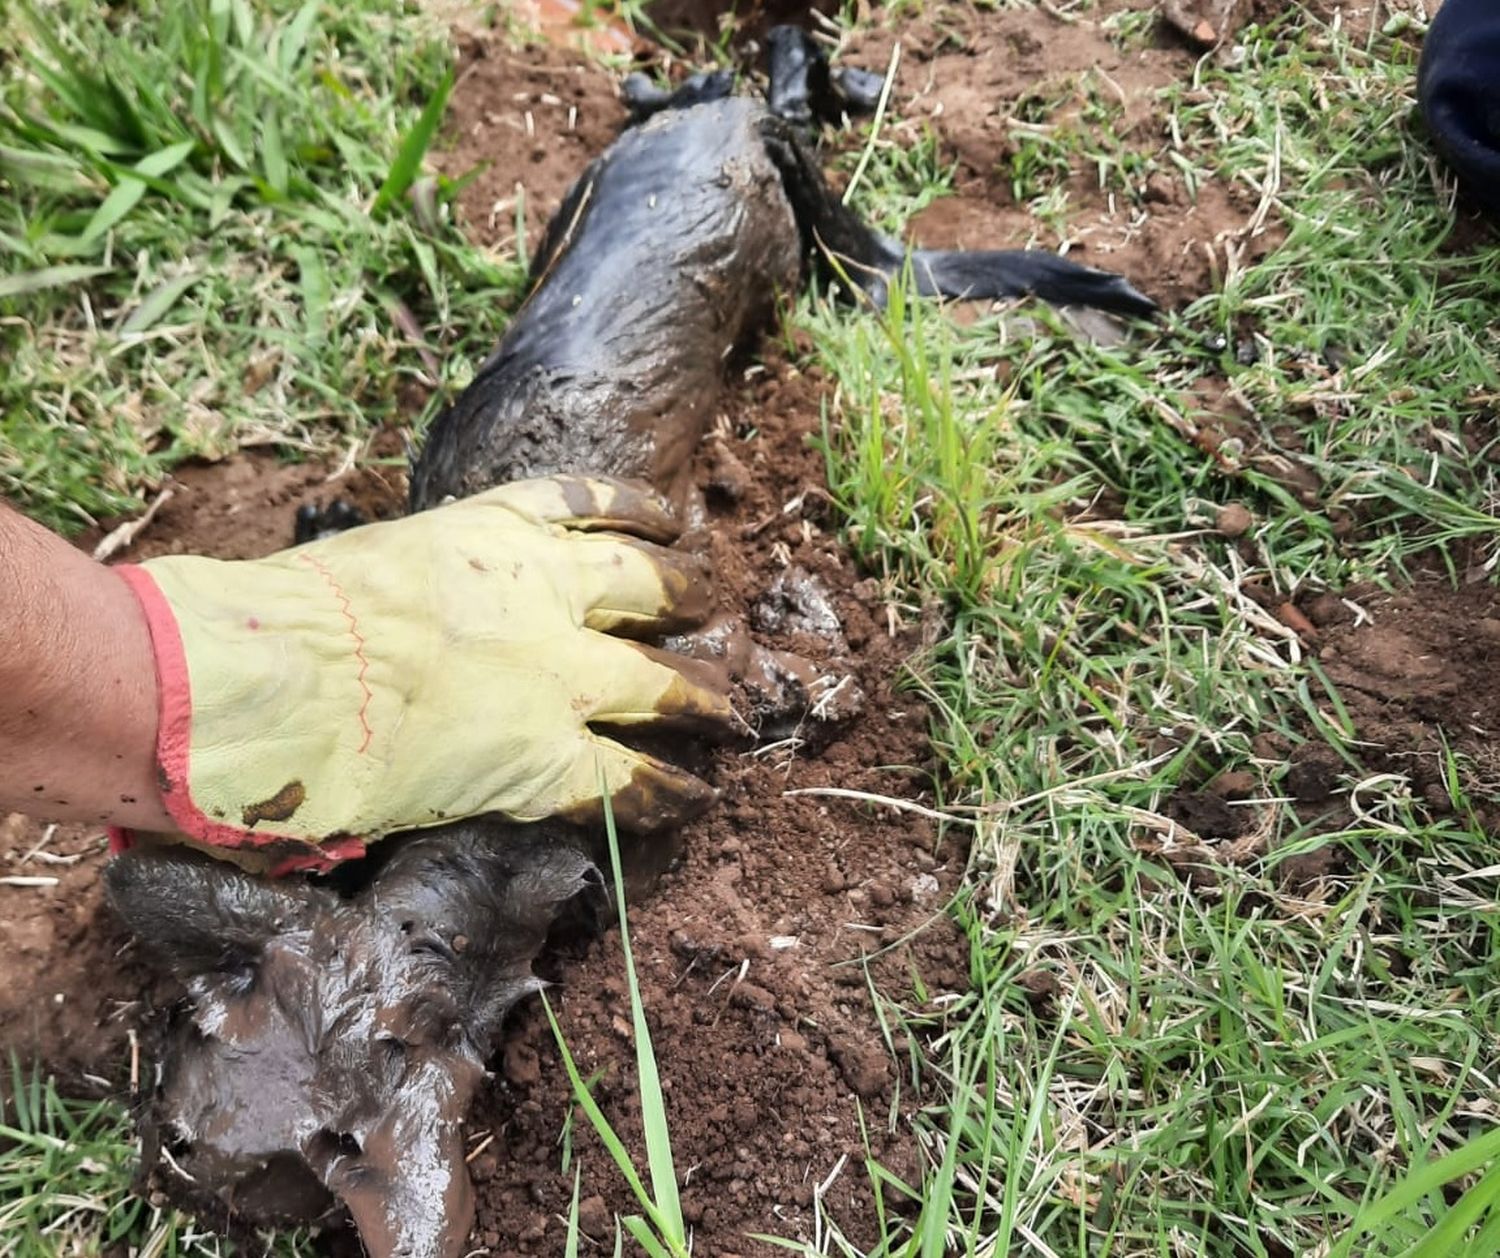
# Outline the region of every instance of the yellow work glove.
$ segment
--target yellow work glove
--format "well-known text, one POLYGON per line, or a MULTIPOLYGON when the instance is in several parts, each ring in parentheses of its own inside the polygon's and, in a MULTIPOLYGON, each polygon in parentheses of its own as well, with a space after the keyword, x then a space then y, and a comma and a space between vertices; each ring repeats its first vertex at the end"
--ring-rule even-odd
POLYGON ((623 825, 645 830, 683 820, 713 799, 713 792, 697 778, 611 740, 593 728, 727 725, 727 686, 714 668, 615 636, 668 633, 699 621, 710 608, 702 561, 656 544, 673 539, 678 526, 658 498, 626 481, 557 477, 520 482, 404 519, 363 527, 252 562, 174 556, 120 569, 147 612, 161 695, 157 754, 163 798, 184 836, 258 868, 328 867, 389 832, 494 812, 519 821, 601 814, 601 780, 623 825))

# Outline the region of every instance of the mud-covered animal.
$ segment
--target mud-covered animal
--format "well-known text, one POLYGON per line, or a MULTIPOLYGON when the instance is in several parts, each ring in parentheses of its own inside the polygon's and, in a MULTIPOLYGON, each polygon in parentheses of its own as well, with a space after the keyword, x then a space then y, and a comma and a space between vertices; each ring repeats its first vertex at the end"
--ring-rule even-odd
POLYGON ((541 988, 530 967, 565 903, 601 882, 593 863, 544 823, 499 843, 484 825, 466 824, 419 834, 386 849, 390 858, 364 890, 346 900, 330 887, 260 878, 201 854, 146 850, 114 862, 108 890, 152 953, 165 959, 189 992, 156 1083, 150 1135, 174 1170, 208 1195, 231 1188, 230 1203, 242 1218, 258 1222, 304 1222, 347 1207, 370 1254, 445 1255, 460 1252, 473 1218, 472 1190, 463 1157, 461 1122, 485 1069, 494 1030, 517 999, 541 988))
POLYGON ((627 132, 584 172, 551 222, 533 265, 534 287, 510 330, 463 395, 437 420, 412 474, 412 504, 417 510, 508 481, 558 471, 608 473, 645 479, 673 498, 681 495, 693 450, 722 393, 726 361, 767 325, 779 297, 795 291, 812 265, 856 285, 874 304, 883 306, 889 284, 907 268, 919 295, 984 299, 1029 295, 1134 316, 1151 315, 1156 305, 1121 277, 1036 250, 948 251, 907 248, 867 226, 834 196, 790 124, 753 97, 700 98, 690 108, 667 108, 627 132))
MULTIPOLYGON (((108 871, 111 902, 187 986, 189 1001, 171 1030, 145 1127, 162 1150, 165 1171, 250 1220, 316 1216, 342 1200, 375 1258, 450 1258, 460 1252, 473 1215, 459 1126, 507 1008, 535 986, 530 967, 556 914, 591 883, 596 836, 559 823, 529 826, 482 821, 385 839, 365 888, 345 898, 330 886, 272 884, 187 852, 129 853, 108 871)), ((793 292, 815 266, 878 305, 903 268, 919 293, 984 299, 1025 294, 1139 316, 1155 308, 1124 279, 1036 251, 911 251, 864 225, 829 191, 796 125, 830 107, 812 99, 839 81, 846 105, 873 97, 868 80, 833 80, 796 34, 782 36, 780 78, 771 84, 776 113, 760 100, 726 95, 728 79, 696 83, 686 98, 661 100, 638 90, 646 117, 585 170, 552 221, 534 261, 531 294, 472 384, 434 426, 411 476, 414 511, 520 478, 570 471, 640 478, 679 503, 687 496, 690 457, 721 397, 727 362, 769 324, 780 298, 793 292)))

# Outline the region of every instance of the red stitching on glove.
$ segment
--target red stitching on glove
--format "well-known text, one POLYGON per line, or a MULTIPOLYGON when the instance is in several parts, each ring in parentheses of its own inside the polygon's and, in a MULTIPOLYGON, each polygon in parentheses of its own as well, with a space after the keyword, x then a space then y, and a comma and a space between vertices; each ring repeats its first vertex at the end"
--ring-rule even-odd
POLYGON ((369 663, 364 651, 365 640, 358 630, 357 620, 351 610, 351 603, 333 574, 318 559, 306 554, 299 554, 298 558, 316 570, 333 591, 341 604, 340 610, 349 623, 349 633, 356 645, 355 656, 361 664, 356 678, 364 697, 357 716, 365 735, 357 751, 362 755, 370 744, 373 734, 366 715, 373 697, 372 692, 365 679, 369 663))

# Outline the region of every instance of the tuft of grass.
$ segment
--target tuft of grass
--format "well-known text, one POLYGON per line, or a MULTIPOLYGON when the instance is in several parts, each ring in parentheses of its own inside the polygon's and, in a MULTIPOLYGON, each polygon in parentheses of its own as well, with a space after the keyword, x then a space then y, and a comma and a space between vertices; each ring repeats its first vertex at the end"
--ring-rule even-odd
MULTIPOLYGON (((8 1103, 0 1103, 0 1258, 41 1258, 115 1250, 159 1258, 220 1258, 232 1248, 213 1233, 194 1226, 173 1210, 151 1205, 130 1192, 137 1163, 129 1116, 114 1102, 83 1103, 60 1098, 52 1081, 12 1063, 8 1103)), ((266 1240, 265 1253, 290 1258, 312 1252, 304 1235, 288 1232, 266 1240)))
MULTIPOLYGON (((1080 173, 1127 197, 1154 170, 1253 191, 1281 243, 1259 264, 1228 258, 1219 290, 1124 344, 1096 345, 1053 310, 995 311, 964 329, 896 292, 882 321, 806 299, 796 318, 837 389, 821 439, 849 541, 903 608, 947 607, 947 632, 912 668, 910 682, 931 704, 942 808, 974 833, 971 867, 954 913, 972 942, 973 990, 941 1011, 887 991, 883 1018, 921 1048, 912 1073, 929 1170, 915 1220, 891 1216, 872 1173, 872 1206, 887 1234, 872 1253, 1115 1255, 1494 1252, 1494 1091, 1500 1071, 1500 916, 1494 839, 1476 819, 1500 797, 1478 768, 1449 755, 1450 813, 1433 816, 1396 775, 1360 780, 1355 733, 1325 673, 1250 594, 1400 582, 1418 558, 1478 580, 1498 562, 1494 450, 1496 242, 1459 243, 1460 217, 1412 116, 1416 49, 1376 33, 1361 41, 1298 7, 1244 30, 1242 63, 1162 91, 1163 128, 1121 140, 1084 80, 1019 108, 1012 140, 1018 194, 1066 240, 1080 173), (1286 748, 1322 741, 1345 766, 1355 820, 1336 827, 1298 805, 1283 782, 1288 756, 1261 743, 1267 734, 1286 748), (1254 783, 1242 851, 1193 835, 1172 817, 1171 800, 1229 772, 1254 783), (1289 859, 1329 842, 1348 848, 1355 873, 1306 888, 1283 881, 1289 859), (1215 533, 1216 509, 1235 501, 1253 510, 1253 559, 1215 533)), ((861 188, 896 205, 942 191, 876 145, 861 188)), ((855 1254, 834 1221, 823 1219, 800 1253, 855 1254)))
POLYGON ((513 259, 494 259, 463 240, 449 218, 456 182, 419 175, 452 82, 452 52, 446 34, 396 0, 329 6, 317 0, 152 0, 112 11, 78 0, 16 4, 0 75, 0 346, 9 363, 0 385, 0 491, 53 528, 72 529, 139 506, 140 493, 176 461, 264 443, 291 453, 359 444, 373 427, 402 413, 408 394, 454 384, 495 336, 523 275, 513 259))
MULTIPOLYGON (((618 841, 613 812, 605 795, 605 821, 631 1009, 643 1132, 652 1189, 647 1190, 628 1150, 594 1099, 573 1058, 550 1002, 543 1003, 577 1102, 589 1120, 647 1216, 629 1215, 619 1221, 651 1258, 684 1258, 690 1251, 682 1214, 663 1091, 636 973, 630 938, 618 841)), ((574 1216, 576 1212, 577 1188, 575 1178, 574 1216)), ((576 1226, 576 1216, 570 1224, 570 1234, 576 1226)))

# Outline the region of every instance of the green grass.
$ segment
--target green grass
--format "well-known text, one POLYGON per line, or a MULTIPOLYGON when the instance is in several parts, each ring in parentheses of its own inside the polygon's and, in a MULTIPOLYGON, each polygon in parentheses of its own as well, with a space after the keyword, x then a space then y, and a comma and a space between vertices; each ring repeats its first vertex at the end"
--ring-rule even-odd
MULTIPOLYGON (((1068 219, 1064 171, 1092 171, 1106 191, 1156 167, 1260 190, 1286 241, 1164 326, 1111 349, 1090 344, 1045 310, 1020 332, 999 316, 959 330, 932 307, 895 301, 884 324, 808 301, 799 319, 840 391, 825 428, 830 482, 854 547, 911 609, 938 600, 952 609, 948 633, 913 669, 912 684, 931 701, 945 806, 974 840, 969 883, 956 911, 973 944, 974 990, 938 1015, 914 995, 886 992, 887 1016, 927 1047, 907 1081, 935 1098, 921 1121, 932 1169, 919 1221, 893 1229, 883 1253, 1302 1254, 1345 1236, 1343 1253, 1496 1253, 1495 1090, 1500 1063, 1500 967, 1493 838, 1470 822, 1469 797, 1494 800, 1494 785, 1453 762, 1454 817, 1433 819, 1391 777, 1366 784, 1367 826, 1331 835, 1300 815, 1280 787, 1281 758, 1256 755, 1257 732, 1349 745, 1336 698, 1296 644, 1242 592, 1257 579, 1284 593, 1370 577, 1398 582, 1419 553, 1464 570, 1496 555, 1494 448, 1471 425, 1496 394, 1497 247, 1447 248, 1455 217, 1411 114, 1415 50, 1379 36, 1360 46, 1299 11, 1272 27, 1247 31, 1245 64, 1162 93, 1175 138, 1123 154, 1109 126, 1038 125, 1090 115, 1087 84, 1042 102, 1016 126, 1012 184, 1042 218, 1068 219), (1207 888, 1160 854, 1169 795, 1231 770, 1253 774, 1266 852, 1250 864, 1215 866, 1207 888), (1182 433, 1208 378, 1226 378, 1255 411, 1254 439, 1216 461, 1182 433), (1350 847, 1357 870, 1309 905, 1283 889, 1278 867, 1287 854, 1330 840, 1350 847), (1247 567, 1209 527, 1224 501, 1251 506, 1261 561, 1247 567), (1304 461, 1323 486, 1310 506, 1286 488, 1281 459, 1304 461), (1017 981, 1040 970, 1053 975, 1058 995, 1038 1008, 1017 981), (1436 1190, 1447 1177, 1472 1186, 1461 1208, 1436 1190), (1249 367, 1232 357, 1236 341, 1252 336, 1261 352, 1249 367), (1472 896, 1451 893, 1458 875, 1478 877, 1472 896), (1406 1175, 1416 1186, 1367 1207, 1406 1175)), ((854 1253, 833 1229, 821 1252, 854 1253)))
MULTIPOLYGON (((1017 103, 1004 175, 1049 244, 1068 232, 1079 174, 1137 208, 1152 173, 1245 190, 1283 239, 1258 265, 1221 259, 1221 284, 1182 313, 1113 347, 1092 345, 1052 311, 991 315, 960 329, 938 308, 899 297, 883 320, 805 299, 793 318, 834 380, 823 441, 849 543, 884 580, 899 611, 945 606, 948 627, 908 680, 931 704, 942 806, 974 844, 955 915, 972 943, 972 991, 937 1009, 921 990, 880 992, 881 1016, 915 1047, 901 1065, 929 1168, 916 1215, 892 1207, 895 1177, 868 1158, 869 1210, 888 1237, 874 1255, 1078 1255, 1487 1254, 1500 1252, 1495 1098, 1500 1080, 1500 915, 1494 839, 1472 820, 1497 787, 1461 755, 1449 758, 1450 814, 1435 818, 1392 777, 1364 783, 1360 824, 1332 835, 1285 798, 1283 756, 1258 754, 1256 734, 1325 742, 1352 764, 1352 732, 1328 682, 1245 591, 1256 580, 1284 595, 1368 578, 1399 584, 1420 555, 1465 572, 1497 555, 1495 439, 1478 419, 1498 398, 1500 251, 1490 238, 1458 246, 1451 196, 1411 114, 1416 48, 1407 37, 1354 39, 1293 5, 1278 23, 1246 30, 1242 62, 1161 91, 1163 127, 1119 135, 1117 107, 1088 73, 1017 103), (1228 771, 1252 775, 1262 851, 1190 886, 1195 854, 1164 849, 1169 797, 1228 771), (1282 886, 1286 857, 1330 840, 1350 849, 1354 871, 1305 901, 1282 886), (1213 459, 1185 432, 1226 385, 1255 419, 1213 459), (1210 525, 1230 500, 1254 511, 1255 562, 1238 559, 1210 525), (1020 979, 1050 974, 1052 999, 1028 1000, 1020 979), (1285 474, 1295 461, 1320 485, 1306 500, 1285 474)), ((13 192, 0 214, 0 335, 12 366, 0 385, 0 490, 55 524, 121 508, 175 458, 261 439, 292 449, 358 441, 424 367, 412 323, 456 374, 496 332, 519 270, 464 246, 443 219, 444 186, 413 210, 405 198, 452 58, 439 32, 389 0, 326 8, 145 3, 110 16, 76 0, 42 10, 61 47, 33 34, 28 59, 1 62, 0 174, 13 192), (185 68, 218 58, 222 82, 199 106, 185 68), (68 90, 85 73, 113 80, 91 95, 68 90)), ((127 1203, 121 1117, 45 1101, 25 1122, 79 1123, 0 1151, 0 1175, 21 1175, 29 1240, 78 1193, 147 1236, 178 1225, 127 1203)), ((952 190, 951 159, 920 125, 888 112, 877 133, 838 159, 847 174, 863 161, 855 204, 889 227, 952 190)), ((666 1126, 658 1110, 645 1168, 611 1145, 643 1211, 630 1232, 651 1252, 682 1252, 666 1126)), ((1105 23, 1121 47, 1142 47, 1149 23, 1133 12, 1105 23)), ((835 1218, 819 1217, 817 1253, 856 1254, 835 1218)), ((654 1070, 642 1009, 632 986, 640 1078, 654 1070)))
MULTIPOLYGON (((126 1251, 144 1258, 218 1258, 232 1251, 228 1244, 175 1211, 151 1205, 130 1192, 137 1161, 132 1121, 124 1110, 114 1102, 82 1103, 61 1098, 52 1083, 13 1064, 8 1084, 9 1104, 0 1106, 0 1258, 21 1258, 126 1251)), ((299 1235, 288 1232, 266 1240, 265 1254, 288 1258, 311 1251, 299 1235)))
POLYGON ((182 459, 262 443, 292 453, 358 444, 378 422, 401 415, 411 386, 451 385, 493 341, 522 276, 514 258, 492 259, 460 237, 447 212, 453 184, 416 176, 440 116, 454 56, 444 32, 400 0, 365 0, 349 5, 238 0, 151 0, 114 10, 80 0, 10 6, 0 70, 0 316, 0 490, 50 526, 74 529, 105 513, 129 512, 160 472, 182 459))
MULTIPOLYGON (((636 1052, 636 1075, 650 1183, 649 1191, 623 1142, 592 1095, 590 1080, 583 1079, 549 1001, 543 1003, 576 1101, 645 1214, 627 1215, 617 1221, 650 1258, 687 1258, 689 1244, 678 1192, 678 1173, 674 1161, 659 1068, 638 983, 630 936, 619 847, 612 810, 605 796, 605 821, 632 1019, 632 1037, 636 1052)), ((578 1173, 568 1219, 569 1245, 576 1249, 578 1225, 578 1173)))

